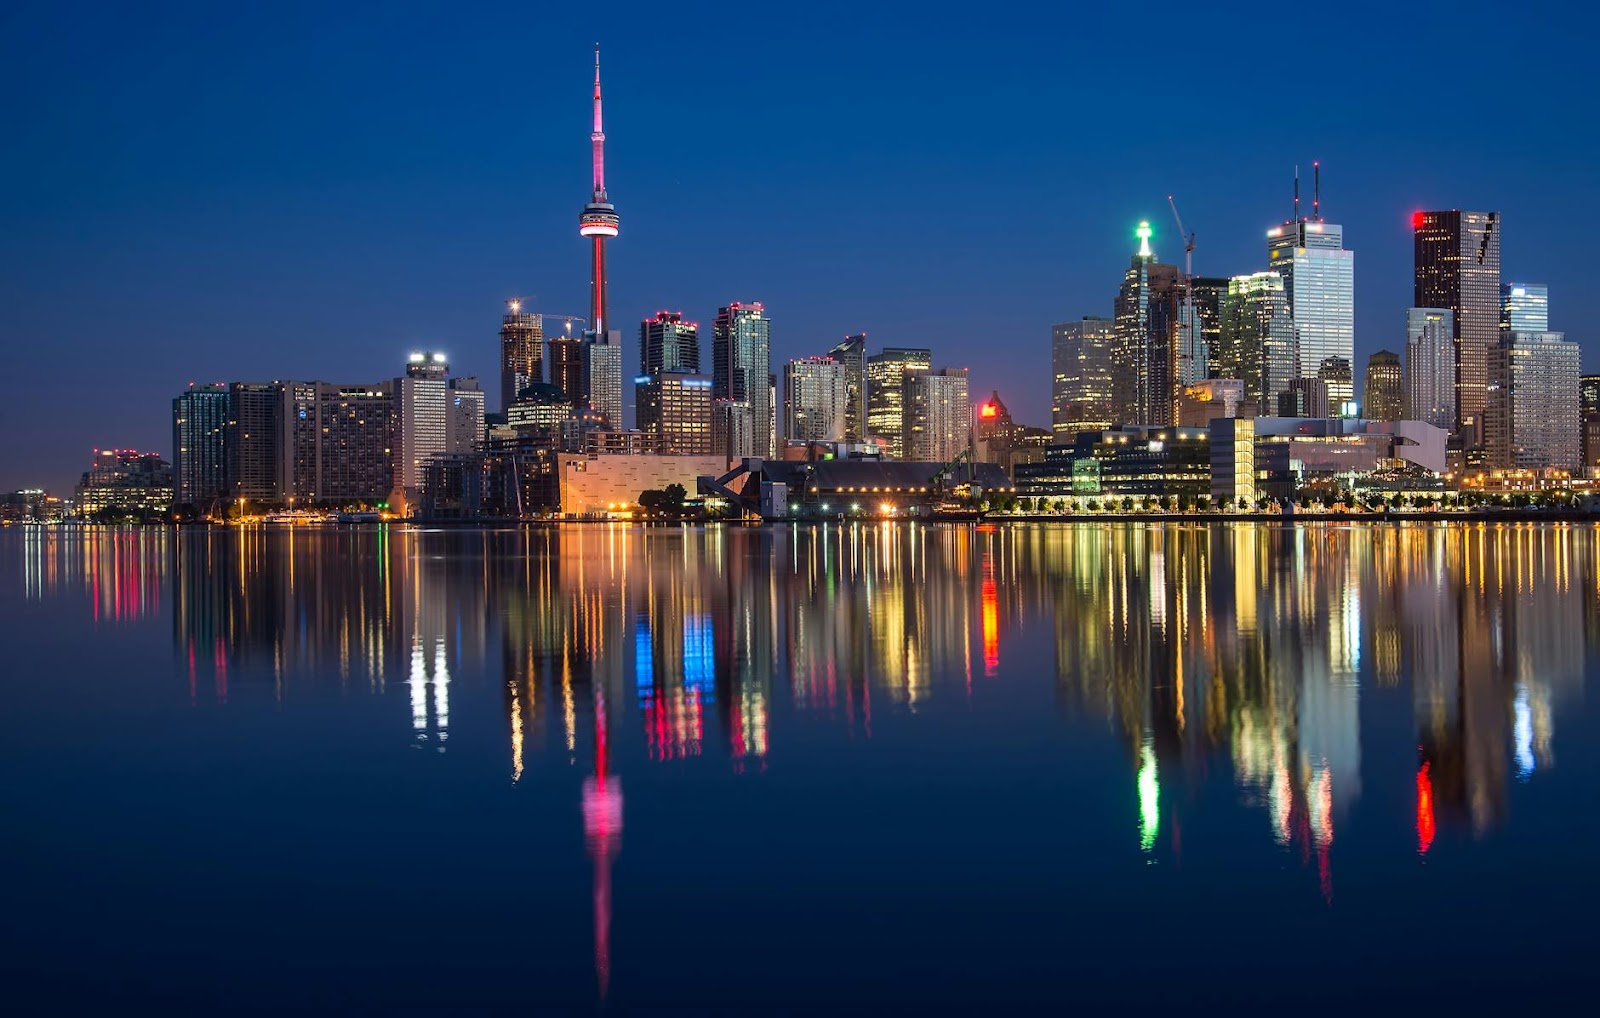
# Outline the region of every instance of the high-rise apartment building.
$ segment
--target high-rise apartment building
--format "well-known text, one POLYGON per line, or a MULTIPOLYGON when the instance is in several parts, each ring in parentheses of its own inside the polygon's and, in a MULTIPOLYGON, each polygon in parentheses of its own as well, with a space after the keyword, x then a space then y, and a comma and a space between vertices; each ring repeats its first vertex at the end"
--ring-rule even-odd
POLYGON ((1342 226, 1326 223, 1315 212, 1312 218, 1298 218, 1267 231, 1268 269, 1277 272, 1282 278, 1303 371, 1309 375, 1318 371, 1329 358, 1341 358, 1347 366, 1355 364, 1354 343, 1353 252, 1344 248, 1342 226))
POLYGON ((660 455, 708 455, 713 453, 712 381, 707 375, 661 370, 635 378, 637 427, 644 434, 648 449, 660 455))
POLYGON ((396 455, 395 436, 400 424, 396 380, 376 384, 347 386, 320 384, 316 387, 322 433, 319 443, 317 501, 334 504, 386 502, 395 485, 396 464, 403 461, 396 455))
POLYGON ((1239 378, 1244 384, 1244 399, 1254 403, 1260 414, 1270 414, 1276 405, 1277 396, 1287 390, 1292 379, 1302 376, 1301 363, 1284 283, 1277 272, 1267 271, 1232 277, 1224 300, 1219 344, 1212 370, 1218 378, 1239 378))
POLYGON ((755 455, 755 421, 751 406, 748 401, 714 398, 712 406, 712 454, 724 457, 731 462, 755 455))
POLYGON ((581 350, 583 377, 582 387, 586 393, 584 405, 602 415, 610 431, 625 430, 621 334, 617 331, 610 331, 603 334, 585 333, 581 350))
POLYGON ((447 396, 448 404, 448 425, 446 451, 450 453, 469 453, 482 449, 485 433, 485 395, 477 378, 472 376, 449 379, 447 396))
POLYGON ((1141 244, 1126 272, 1115 303, 1113 361, 1113 417, 1116 423, 1170 425, 1174 418, 1177 393, 1179 328, 1182 286, 1177 266, 1156 263, 1150 244, 1152 230, 1147 222, 1141 222, 1136 234, 1141 244))
POLYGON ((275 504, 286 500, 281 465, 281 440, 283 432, 283 391, 279 382, 258 383, 236 382, 229 385, 229 418, 224 444, 227 467, 227 497, 262 504, 275 504))
POLYGON ((1600 375, 1585 375, 1580 377, 1580 408, 1582 432, 1582 454, 1584 473, 1594 477, 1596 469, 1600 467, 1600 375))
POLYGON ((860 333, 847 336, 830 350, 827 356, 843 365, 846 388, 846 399, 844 433, 844 440, 853 443, 865 442, 868 431, 867 421, 866 334, 860 333))
POLYGON ((514 299, 506 302, 507 309, 500 331, 501 355, 501 413, 505 412, 524 388, 531 384, 543 381, 544 342, 542 315, 522 311, 522 301, 514 299))
POLYGON ((568 334, 551 338, 548 343, 549 383, 558 389, 576 408, 584 405, 588 397, 584 383, 583 340, 568 334))
POLYGON ((447 379, 448 363, 445 354, 430 351, 411 353, 404 377, 395 379, 394 389, 398 397, 394 449, 395 474, 393 484, 410 498, 420 492, 424 466, 428 459, 446 453, 449 444, 450 421, 447 379))
POLYGON ((774 453, 769 440, 773 413, 770 392, 771 369, 770 322, 765 316, 763 306, 760 302, 742 303, 736 302, 719 309, 713 327, 713 399, 749 404, 753 424, 759 436, 750 455, 769 457, 774 453))
POLYGON ((919 348, 887 348, 868 358, 866 366, 867 401, 867 425, 869 436, 884 440, 886 454, 894 458, 905 458, 903 439, 905 378, 910 372, 931 370, 931 350, 919 348))
POLYGON ((1490 360, 1490 381, 1484 423, 1486 462, 1491 469, 1552 469, 1579 470, 1581 460, 1580 350, 1578 344, 1566 341, 1562 332, 1506 332, 1497 343, 1490 360))
POLYGON ((1508 282, 1501 285, 1501 316, 1500 325, 1502 332, 1544 332, 1549 330, 1548 287, 1543 284, 1508 282))
POLYGON ((783 412, 782 438, 792 442, 844 442, 847 423, 848 385, 844 363, 828 357, 793 359, 784 365, 782 394, 783 412))
POLYGON ((1456 366, 1453 312, 1445 308, 1410 308, 1406 312, 1407 333, 1405 370, 1407 417, 1451 431, 1456 427, 1456 366))
POLYGON ((225 496, 228 490, 226 447, 230 402, 227 385, 192 385, 173 400, 173 467, 175 478, 175 502, 179 505, 202 506, 225 496))
POLYGON ((905 460, 946 463, 971 446, 972 426, 967 369, 944 368, 937 370, 920 370, 907 373, 904 378, 902 434, 905 460))
POLYGON ((648 375, 658 370, 692 375, 700 373, 700 353, 697 323, 683 321, 682 313, 664 310, 640 323, 640 375, 648 375))
POLYGON ((1367 362, 1361 416, 1367 419, 1382 421, 1397 421, 1406 418, 1402 364, 1400 357, 1392 351, 1382 350, 1371 355, 1367 362))
POLYGON ((1193 277, 1191 282, 1195 315, 1199 322, 1200 335, 1204 344, 1209 374, 1213 377, 1218 377, 1215 366, 1221 341, 1222 312, 1230 281, 1227 277, 1201 277, 1193 277))
POLYGON ((1500 243, 1501 226, 1499 213, 1446 210, 1414 213, 1414 307, 1450 310, 1454 329, 1457 421, 1475 445, 1480 437, 1488 392, 1490 355, 1499 342, 1501 312, 1500 243))
POLYGON ((1052 326, 1052 429, 1057 443, 1070 443, 1080 431, 1105 430, 1113 425, 1113 388, 1112 351, 1115 340, 1114 319, 1090 316, 1052 326))

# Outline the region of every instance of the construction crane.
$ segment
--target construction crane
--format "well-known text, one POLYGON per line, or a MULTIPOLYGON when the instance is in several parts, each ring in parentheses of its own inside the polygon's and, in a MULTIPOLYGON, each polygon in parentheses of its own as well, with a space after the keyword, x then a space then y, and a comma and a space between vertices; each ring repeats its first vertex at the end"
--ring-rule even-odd
MULTIPOLYGON (((573 322, 581 322, 586 324, 588 320, 586 316, 579 316, 556 314, 530 311, 529 313, 539 314, 542 319, 551 319, 563 321, 566 327, 566 332, 570 335, 573 322)), ((514 314, 521 313, 524 306, 532 303, 535 298, 531 296, 518 296, 507 299, 505 303, 509 311, 514 314)))
POLYGON ((1180 373, 1185 385, 1198 380, 1191 377, 1193 366, 1191 362, 1197 328, 1194 313, 1193 297, 1194 293, 1192 262, 1192 256, 1196 246, 1195 234, 1186 230, 1175 202, 1175 197, 1169 194, 1169 203, 1180 234, 1185 240, 1185 328, 1190 332, 1179 349, 1180 373))
POLYGON ((966 447, 958 452, 954 458, 940 467, 931 477, 930 481, 935 490, 941 494, 945 492, 948 480, 952 477, 957 466, 964 460, 969 460, 971 449, 966 447))

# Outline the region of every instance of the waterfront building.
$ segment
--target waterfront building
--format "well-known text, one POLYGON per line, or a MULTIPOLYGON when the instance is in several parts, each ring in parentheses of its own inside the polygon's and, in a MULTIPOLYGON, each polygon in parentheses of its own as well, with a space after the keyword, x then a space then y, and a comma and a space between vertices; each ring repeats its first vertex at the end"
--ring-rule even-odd
POLYGON ((174 476, 171 464, 156 453, 141 453, 134 450, 95 450, 90 469, 83 474, 75 492, 76 511, 81 516, 88 517, 104 511, 111 511, 140 514, 163 514, 171 510, 174 494, 174 476))
POLYGON ((196 385, 191 383, 188 389, 173 399, 173 466, 175 478, 175 502, 180 505, 201 506, 226 496, 227 490, 226 438, 230 404, 228 387, 222 384, 196 385))
POLYGON ((1585 375, 1580 377, 1580 410, 1583 433, 1582 442, 1583 473, 1593 477, 1600 466, 1600 375, 1585 375))
POLYGON ((1576 343, 1566 341, 1563 332, 1506 332, 1496 344, 1490 363, 1489 400, 1484 414, 1486 465, 1493 470, 1552 469, 1578 471, 1582 466, 1581 432, 1580 349, 1576 343))
POLYGON ((274 382, 262 383, 235 382, 229 385, 229 419, 224 440, 224 452, 227 464, 227 497, 236 500, 242 499, 262 504, 275 504, 285 499, 282 465, 283 405, 283 385, 274 382))
POLYGON ((712 380, 708 375, 662 370, 635 378, 637 429, 644 434, 649 451, 663 455, 705 456, 713 453, 712 416, 712 380))
POLYGON ((971 406, 968 387, 968 371, 962 367, 910 372, 904 376, 902 439, 905 459, 943 463, 951 461, 961 452, 970 450, 972 441, 971 406))
POLYGON ((507 311, 500 327, 501 363, 500 409, 503 414, 519 394, 528 385, 544 381, 544 343, 542 315, 523 311, 522 301, 513 299, 506 302, 507 311))
POLYGON ((1415 212, 1412 220, 1414 240, 1414 307, 1450 310, 1455 352, 1456 411, 1458 426, 1464 429, 1469 445, 1481 444, 1483 416, 1487 401, 1490 356, 1499 339, 1501 314, 1501 221, 1497 212, 1445 210, 1415 212))
POLYGON ((867 417, 866 333, 847 335, 842 341, 831 348, 826 356, 840 363, 844 369, 846 393, 844 440, 850 443, 864 442, 868 433, 867 417))
POLYGON ((1057 441, 1070 441, 1079 431, 1103 429, 1112 426, 1114 389, 1112 352, 1115 341, 1115 319, 1085 315, 1082 319, 1052 326, 1052 429, 1057 441))
POLYGON ((1500 326, 1502 332, 1545 332, 1549 330, 1548 287, 1543 284, 1508 282, 1501 285, 1501 319, 1500 326))
POLYGON ((399 425, 400 403, 395 380, 369 385, 338 385, 319 383, 316 388, 321 436, 318 443, 316 500, 327 504, 376 503, 386 502, 394 488, 397 461, 395 436, 399 425))
POLYGON ((752 432, 750 455, 769 456, 774 453, 769 440, 774 409, 771 405, 770 321, 765 317, 763 304, 734 302, 719 309, 713 327, 713 399, 748 404, 753 429, 759 429, 759 438, 752 432))
POLYGON ((846 436, 849 390, 844 362, 827 357, 792 359, 783 368, 783 438, 790 442, 839 442, 847 440, 846 436))
POLYGON ((1454 313, 1446 308, 1416 307, 1407 310, 1407 335, 1405 371, 1407 414, 1411 418, 1454 431, 1458 421, 1455 401, 1457 393, 1456 376, 1454 313))
POLYGON ((866 377, 868 393, 867 416, 868 438, 875 437, 883 440, 888 455, 893 458, 906 458, 903 440, 905 378, 910 372, 931 370, 931 350, 919 348, 886 348, 878 354, 868 357, 866 365, 866 377))
POLYGON ((1361 411, 1361 416, 1367 419, 1386 421, 1395 421, 1406 417, 1402 366, 1400 357, 1392 351, 1382 350, 1371 355, 1367 364, 1361 411))
POLYGON ((1244 399, 1253 403, 1261 414, 1275 406, 1278 395, 1288 388, 1291 380, 1301 376, 1301 362, 1283 280, 1277 272, 1267 271, 1231 277, 1223 304, 1218 354, 1213 363, 1213 372, 1220 378, 1239 378, 1244 384, 1244 399))
POLYGON ((700 374, 700 352, 697 323, 684 321, 681 312, 661 310, 652 318, 643 319, 640 326, 640 375, 648 375, 660 371, 691 375, 700 374))
POLYGON ((1081 432, 1071 443, 1048 446, 1039 462, 1018 464, 1015 469, 1017 492, 1029 496, 1194 497, 1210 493, 1209 449, 1206 429, 1169 426, 1119 425, 1112 428, 1081 432))
POLYGON ((447 391, 448 362, 445 354, 430 351, 411 353, 405 375, 394 380, 394 390, 396 394, 394 456, 395 468, 393 488, 409 498, 419 493, 422 485, 422 466, 429 458, 446 452, 450 429, 449 405, 447 391))

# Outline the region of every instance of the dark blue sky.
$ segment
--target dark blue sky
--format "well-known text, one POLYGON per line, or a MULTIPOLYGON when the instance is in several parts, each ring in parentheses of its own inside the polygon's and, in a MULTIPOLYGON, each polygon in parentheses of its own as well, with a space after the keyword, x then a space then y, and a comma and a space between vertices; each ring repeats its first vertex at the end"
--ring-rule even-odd
POLYGON ((708 324, 719 302, 763 300, 774 322, 774 364, 865 328, 871 345, 931 345, 937 363, 971 367, 975 396, 997 388, 1025 421, 1048 425, 1050 323, 1109 310, 1141 216, 1155 223, 1157 255, 1182 260, 1164 197, 1171 191, 1199 240, 1195 271, 1222 275, 1264 268, 1264 230, 1288 216, 1292 166, 1324 163, 1323 210, 1356 252, 1357 357, 1400 343, 1411 293, 1409 213, 1419 206, 1500 209, 1507 276, 1551 284, 1553 325, 1585 344, 1586 367, 1596 367, 1596 322, 1576 309, 1593 284, 1588 240, 1597 158, 1594 15, 1573 5, 1411 4, 1264 6, 977 6, 574 4, 99 4, 12 2, 0 6, 0 222, 0 334, 15 383, 0 409, 0 491, 37 483, 67 489, 97 445, 170 450, 170 398, 190 380, 301 378, 363 382, 397 374, 409 349, 438 348, 496 392, 496 330, 504 297, 530 293, 544 312, 583 313, 588 270, 575 219, 588 193, 588 88, 593 41, 604 45, 608 181, 623 227, 612 247, 613 316, 625 324, 667 306, 708 324))

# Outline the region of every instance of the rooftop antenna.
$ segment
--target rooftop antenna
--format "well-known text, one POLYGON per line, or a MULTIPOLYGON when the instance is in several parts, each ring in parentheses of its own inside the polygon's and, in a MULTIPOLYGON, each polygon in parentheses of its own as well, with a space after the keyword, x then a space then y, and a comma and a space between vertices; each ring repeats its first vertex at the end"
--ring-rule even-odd
POLYGON ((1321 223, 1320 210, 1320 163, 1314 160, 1314 187, 1313 210, 1313 219, 1321 223))
POLYGON ((1294 172, 1294 214, 1293 221, 1297 222, 1300 221, 1300 209, 1299 178, 1298 165, 1296 165, 1294 172))

